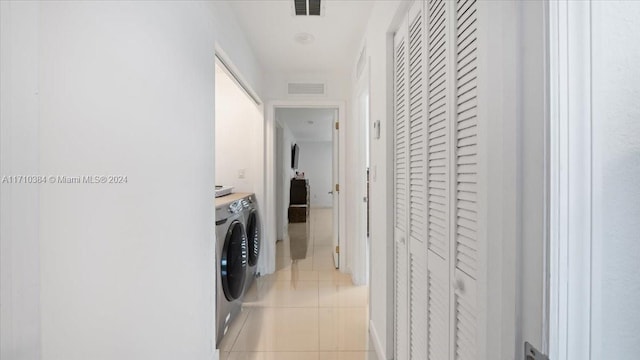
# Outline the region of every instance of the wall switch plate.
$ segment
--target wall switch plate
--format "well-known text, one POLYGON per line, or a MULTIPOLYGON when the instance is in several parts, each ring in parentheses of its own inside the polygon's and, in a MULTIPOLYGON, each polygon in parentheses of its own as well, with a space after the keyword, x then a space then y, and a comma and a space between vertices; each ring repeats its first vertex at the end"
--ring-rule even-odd
POLYGON ((244 179, 245 177, 245 173, 246 173, 245 169, 239 169, 238 172, 238 178, 240 179, 244 179))
POLYGON ((380 127, 381 125, 380 120, 376 120, 373 124, 374 133, 373 138, 375 139, 379 139, 380 137, 380 127))
POLYGON ((524 356, 525 354, 525 360, 549 360, 548 356, 544 355, 529 343, 525 341, 525 351, 524 356))

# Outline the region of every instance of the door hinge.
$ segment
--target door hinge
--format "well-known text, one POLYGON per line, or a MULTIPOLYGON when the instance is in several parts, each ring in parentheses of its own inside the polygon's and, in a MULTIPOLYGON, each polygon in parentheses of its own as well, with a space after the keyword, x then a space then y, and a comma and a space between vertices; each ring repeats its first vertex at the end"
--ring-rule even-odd
POLYGON ((335 184, 335 191, 337 192, 341 191, 338 189, 340 189, 339 184, 335 184))
POLYGON ((339 130, 339 122, 335 122, 335 129, 338 130, 339 130))
POLYGON ((336 246, 335 251, 338 255, 340 253, 339 248, 339 246, 336 246))
POLYGON ((524 356, 525 354, 525 360, 549 360, 548 356, 544 355, 529 343, 525 341, 525 351, 524 356))

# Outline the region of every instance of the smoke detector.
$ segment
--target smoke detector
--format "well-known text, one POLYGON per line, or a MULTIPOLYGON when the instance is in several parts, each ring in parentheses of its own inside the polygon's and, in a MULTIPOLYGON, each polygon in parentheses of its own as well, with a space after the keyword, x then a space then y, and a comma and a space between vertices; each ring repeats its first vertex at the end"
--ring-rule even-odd
POLYGON ((300 32, 302 33, 299 33, 294 36, 294 40, 299 43, 304 45, 312 43, 315 39, 315 37, 311 34, 304 32, 300 32))

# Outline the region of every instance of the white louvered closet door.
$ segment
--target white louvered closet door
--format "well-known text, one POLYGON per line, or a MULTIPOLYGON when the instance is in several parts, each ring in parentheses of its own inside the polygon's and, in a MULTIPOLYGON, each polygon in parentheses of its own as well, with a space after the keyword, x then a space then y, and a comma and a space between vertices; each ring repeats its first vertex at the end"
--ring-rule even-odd
POLYGON ((452 63, 451 28, 452 14, 450 0, 428 0, 427 5, 427 32, 428 46, 427 50, 428 104, 427 126, 428 148, 427 156, 428 162, 427 182, 428 186, 428 271, 427 284, 429 299, 427 303, 428 317, 428 360, 450 359, 450 294, 451 290, 450 271, 450 209, 451 173, 450 169, 451 153, 451 122, 452 63))
POLYGON ((455 351, 454 359, 469 360, 477 359, 478 339, 478 324, 477 287, 480 241, 478 222, 478 174, 479 170, 478 157, 478 63, 478 0, 457 0, 455 4, 455 113, 454 148, 455 152, 454 167, 455 205, 452 210, 454 214, 452 254, 454 258, 453 277, 454 277, 453 306, 453 343, 455 351))
POLYGON ((426 104, 426 69, 424 5, 423 1, 416 1, 410 9, 408 18, 409 98, 409 115, 408 132, 409 196, 408 200, 409 206, 408 224, 409 242, 409 359, 427 359, 427 257, 427 179, 426 104))
POLYGON ((408 130, 409 113, 408 92, 409 88, 408 73, 408 53, 407 24, 405 20, 394 38, 394 173, 394 246, 395 264, 394 315, 395 359, 408 359, 408 248, 407 244, 408 204, 408 130))
POLYGON ((481 263, 480 248, 478 189, 479 164, 478 97, 478 0, 419 0, 414 3, 394 39, 395 63, 395 117, 394 167, 395 183, 395 360, 474 360, 479 358, 478 329, 479 325, 477 289, 481 263))

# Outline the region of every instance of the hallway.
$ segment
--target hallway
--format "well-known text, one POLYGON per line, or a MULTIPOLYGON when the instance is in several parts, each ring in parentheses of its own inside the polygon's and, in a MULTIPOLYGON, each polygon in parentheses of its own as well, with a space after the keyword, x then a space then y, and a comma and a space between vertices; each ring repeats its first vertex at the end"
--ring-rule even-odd
POLYGON ((640 349, 640 237, 640 11, 640 1, 563 0, 503 1, 457 0, 249 0, 118 1, 0 0, 0 359, 23 360, 267 360, 346 359, 413 360, 636 359, 640 349), (308 203, 311 208, 309 243, 290 243, 285 228, 291 203, 290 180, 297 176, 309 180, 308 203), (237 193, 254 193, 257 201, 226 209, 234 216, 219 220, 214 198, 218 184, 237 193), (335 111, 325 122, 296 115, 294 126, 278 115, 279 111, 309 109, 335 111), (324 165, 327 181, 317 182, 307 163, 317 165, 331 145, 331 171, 324 165), (252 235, 244 244, 241 231, 231 232, 232 251, 220 245, 228 238, 216 230, 222 224, 252 235), (244 100, 226 98, 216 83, 226 78, 244 100), (311 140, 323 123, 333 136, 311 140), (222 313, 226 299, 232 300, 235 319, 222 313), (260 214, 259 221, 240 216, 251 208, 260 214), (250 288, 244 278, 260 273, 250 288), (234 295, 224 294, 230 278, 234 295), (339 209, 332 215, 322 206, 339 209))
POLYGON ((245 296, 245 302, 242 312, 230 328, 220 346, 222 360, 365 360, 376 358, 369 341, 368 322, 368 286, 353 286, 349 275, 334 270, 331 252, 331 209, 313 208, 311 212, 310 234, 306 259, 291 260, 291 246, 288 237, 277 243, 277 271, 273 274, 258 278, 245 296))

